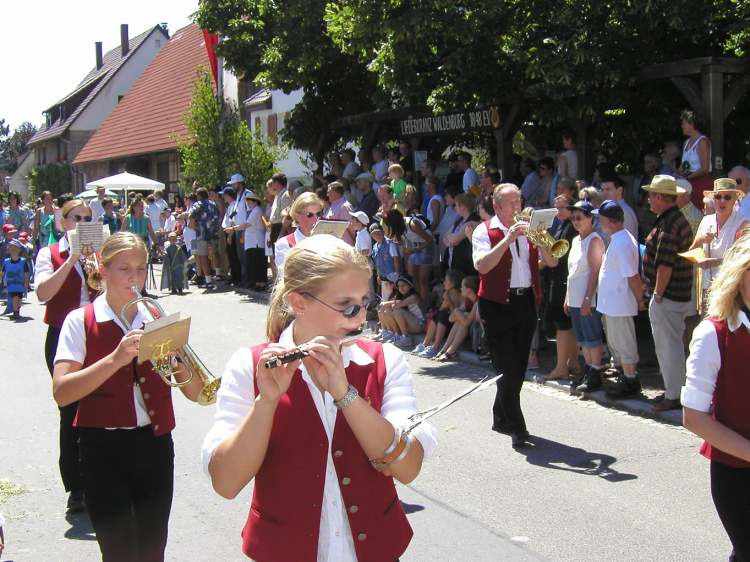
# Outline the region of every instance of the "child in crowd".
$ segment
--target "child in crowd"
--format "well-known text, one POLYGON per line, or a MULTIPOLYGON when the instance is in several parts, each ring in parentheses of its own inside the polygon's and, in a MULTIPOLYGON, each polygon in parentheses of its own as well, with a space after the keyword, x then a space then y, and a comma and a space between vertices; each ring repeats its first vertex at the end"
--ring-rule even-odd
POLYGON ((348 228, 353 237, 355 250, 363 255, 370 256, 372 249, 372 241, 368 231, 369 219, 368 215, 362 211, 350 213, 351 218, 350 223, 348 228))
POLYGON ((391 164, 388 169, 389 177, 391 181, 390 186, 394 196, 397 200, 402 201, 407 185, 406 181, 404 179, 404 168, 399 164, 391 164))
POLYGON ((170 232, 167 236, 167 241, 165 245, 165 255, 162 269, 161 290, 165 290, 169 289, 171 294, 182 294, 187 284, 186 273, 187 256, 184 249, 178 242, 178 238, 176 232, 170 232))
POLYGON ((443 293, 441 305, 428 325, 424 340, 411 352, 423 357, 432 358, 438 354, 446 334, 450 332, 453 324, 450 318, 453 311, 459 309, 463 304, 462 294, 460 290, 463 274, 456 270, 448 270, 443 281, 443 293))
POLYGON ((419 297, 412 281, 409 277, 401 276, 396 283, 396 291, 392 300, 382 302, 379 308, 378 315, 382 330, 380 339, 384 342, 394 343, 397 347, 409 347, 412 343, 412 335, 422 332, 424 324, 424 317, 419 305, 419 297))
POLYGON ((381 296, 382 300, 386 301, 390 299, 395 282, 398 278, 399 274, 402 270, 401 257, 399 246, 390 239, 386 237, 379 223, 373 223, 369 229, 370 234, 373 241, 372 252, 372 257, 380 284, 381 296))
POLYGON ((443 346, 434 359, 441 362, 454 360, 467 335, 472 334, 472 351, 478 351, 481 334, 481 323, 479 315, 478 293, 479 281, 477 276, 468 276, 463 278, 461 286, 461 294, 464 300, 461 307, 452 311, 449 318, 452 326, 443 346))
POLYGON ((12 305, 12 319, 16 320, 20 318, 20 310, 24 294, 30 288, 30 270, 28 262, 26 258, 22 257, 23 245, 19 240, 12 240, 8 245, 7 251, 8 255, 0 265, 0 275, 7 290, 8 303, 12 305))

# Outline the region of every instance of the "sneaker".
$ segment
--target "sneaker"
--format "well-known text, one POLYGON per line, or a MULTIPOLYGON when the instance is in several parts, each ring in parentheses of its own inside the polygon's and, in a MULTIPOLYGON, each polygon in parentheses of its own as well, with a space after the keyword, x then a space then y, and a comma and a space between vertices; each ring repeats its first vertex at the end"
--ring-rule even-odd
POLYGON ((582 393, 589 393, 599 389, 602 387, 601 375, 600 370, 594 368, 590 366, 587 366, 587 371, 584 376, 583 381, 576 389, 577 392, 582 393))
POLYGON ((406 348, 410 347, 413 343, 412 337, 408 335, 400 335, 395 338, 393 342, 397 347, 402 348, 406 348))
POLYGON ((440 351, 439 349, 433 346, 428 346, 425 350, 420 356, 426 358, 430 359, 435 357, 436 356, 437 356, 440 351))
POLYGON ((410 352, 417 355, 419 355, 424 352, 427 348, 424 344, 425 343, 420 343, 410 352))
POLYGON ((396 338, 397 337, 395 333, 389 330, 383 330, 381 333, 381 341, 384 343, 393 343, 396 338))
POLYGON ((641 394, 641 384, 637 376, 633 378, 629 378, 623 375, 620 375, 614 385, 609 387, 606 391, 607 397, 615 399, 621 399, 636 396, 641 394))

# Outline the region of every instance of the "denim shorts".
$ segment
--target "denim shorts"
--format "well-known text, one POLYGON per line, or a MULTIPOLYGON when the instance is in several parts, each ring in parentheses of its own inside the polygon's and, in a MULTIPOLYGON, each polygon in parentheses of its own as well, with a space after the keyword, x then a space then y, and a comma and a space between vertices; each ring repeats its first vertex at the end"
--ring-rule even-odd
POLYGON ((602 345, 603 337, 601 315, 598 311, 592 308, 592 313, 588 316, 582 316, 580 308, 569 307, 569 311, 573 328, 578 344, 583 347, 590 348, 596 347, 602 345))
POLYGON ((434 245, 427 245, 419 251, 409 256, 409 263, 420 266, 433 265, 434 245))

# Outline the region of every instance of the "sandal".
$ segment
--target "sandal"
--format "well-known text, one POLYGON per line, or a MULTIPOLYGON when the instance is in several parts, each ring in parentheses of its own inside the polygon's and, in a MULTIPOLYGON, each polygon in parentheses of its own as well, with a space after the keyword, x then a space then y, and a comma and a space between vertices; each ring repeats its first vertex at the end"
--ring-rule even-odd
POLYGON ((446 352, 441 355, 435 357, 434 360, 440 362, 451 362, 456 360, 457 354, 458 353, 452 353, 446 352))
POLYGON ((549 373, 543 377, 545 381, 568 380, 570 375, 567 371, 565 372, 555 373, 554 369, 553 371, 549 373))

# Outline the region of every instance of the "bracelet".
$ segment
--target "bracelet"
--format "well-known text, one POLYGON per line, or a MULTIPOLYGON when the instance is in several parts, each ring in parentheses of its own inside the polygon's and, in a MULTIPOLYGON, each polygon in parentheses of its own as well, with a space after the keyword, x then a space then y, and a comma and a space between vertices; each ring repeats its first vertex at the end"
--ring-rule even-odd
POLYGON ((338 410, 342 410, 351 404, 356 398, 359 395, 357 389, 353 385, 349 384, 347 391, 343 397, 339 400, 334 400, 334 404, 338 410))
POLYGON ((370 464, 377 470, 382 472, 390 465, 403 459, 409 447, 409 441, 408 434, 404 433, 402 429, 398 428, 395 430, 394 441, 381 458, 375 459, 370 459, 370 464))
POLYGON ((388 457, 394 451, 398 445, 401 439, 402 432, 400 428, 394 428, 394 436, 392 442, 388 448, 384 452, 381 459, 388 457))

